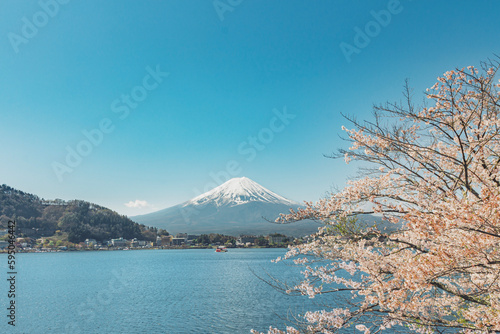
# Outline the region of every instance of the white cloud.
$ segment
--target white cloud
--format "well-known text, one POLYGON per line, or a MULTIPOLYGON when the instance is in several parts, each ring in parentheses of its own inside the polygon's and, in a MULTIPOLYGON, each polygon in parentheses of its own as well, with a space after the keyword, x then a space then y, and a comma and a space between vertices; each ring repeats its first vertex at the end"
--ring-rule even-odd
POLYGON ((139 200, 134 200, 136 201, 131 201, 127 203, 125 203, 125 207, 126 206, 130 208, 142 208, 151 207, 151 206, 147 201, 139 200))

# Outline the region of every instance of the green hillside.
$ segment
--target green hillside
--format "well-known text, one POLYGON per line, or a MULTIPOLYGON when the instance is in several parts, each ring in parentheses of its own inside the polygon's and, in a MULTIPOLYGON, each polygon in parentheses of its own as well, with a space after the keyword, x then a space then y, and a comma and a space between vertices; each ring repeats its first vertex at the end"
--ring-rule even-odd
POLYGON ((64 201, 59 199, 53 200, 44 200, 35 195, 15 189, 4 184, 0 188, 0 226, 5 229, 9 220, 15 220, 17 224, 17 236, 48 237, 60 232, 68 234, 68 241, 76 243, 92 238, 101 241, 122 237, 126 239, 138 238, 144 240, 154 240, 157 232, 155 228, 150 228, 136 223, 126 217, 99 205, 79 200, 64 201))

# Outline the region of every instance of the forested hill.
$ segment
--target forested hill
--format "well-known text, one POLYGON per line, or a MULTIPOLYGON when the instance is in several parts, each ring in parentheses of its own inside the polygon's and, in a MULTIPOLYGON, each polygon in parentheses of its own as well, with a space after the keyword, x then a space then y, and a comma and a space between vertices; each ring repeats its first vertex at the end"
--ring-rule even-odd
POLYGON ((44 200, 35 195, 20 191, 3 184, 0 188, 0 226, 5 229, 9 220, 16 220, 17 234, 34 237, 45 236, 50 236, 56 233, 67 233, 69 242, 80 242, 92 238, 100 241, 122 237, 126 239, 136 238, 141 239, 151 239, 156 234, 153 230, 132 221, 128 218, 102 206, 79 200, 66 201, 60 200, 44 200))

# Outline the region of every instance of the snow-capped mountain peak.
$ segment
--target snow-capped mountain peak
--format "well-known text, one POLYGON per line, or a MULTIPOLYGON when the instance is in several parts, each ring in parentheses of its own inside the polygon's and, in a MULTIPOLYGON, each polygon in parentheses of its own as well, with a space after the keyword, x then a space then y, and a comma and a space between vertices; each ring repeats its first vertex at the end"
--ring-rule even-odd
POLYGON ((288 213, 291 208, 296 209, 302 205, 285 198, 263 187, 257 183, 245 177, 234 178, 211 190, 190 200, 171 207, 144 215, 132 217, 135 221, 147 225, 165 229, 171 233, 207 234, 212 233, 219 233, 233 235, 262 235, 272 233, 284 233, 288 235, 300 236, 316 232, 320 224, 309 222, 298 222, 294 224, 274 224, 269 221, 274 220, 281 213, 288 213))
POLYGON ((231 179, 219 186, 186 202, 185 205, 204 205, 210 203, 214 203, 217 207, 224 206, 234 206, 251 202, 258 202, 282 204, 294 206, 298 204, 279 195, 265 188, 257 183, 246 177, 240 177, 231 179))

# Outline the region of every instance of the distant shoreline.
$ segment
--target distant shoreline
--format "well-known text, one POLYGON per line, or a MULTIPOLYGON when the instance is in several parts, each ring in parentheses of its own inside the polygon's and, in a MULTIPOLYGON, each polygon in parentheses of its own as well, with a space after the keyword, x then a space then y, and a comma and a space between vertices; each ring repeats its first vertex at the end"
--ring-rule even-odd
MULTIPOLYGON (((144 250, 178 250, 209 249, 215 250, 218 246, 196 247, 197 246, 189 247, 169 247, 163 246, 165 247, 136 248, 118 248, 96 249, 74 249, 62 250, 58 249, 48 250, 40 250, 36 249, 26 250, 17 250, 16 248, 16 253, 57 253, 80 252, 102 252, 117 251, 144 250)), ((226 247, 229 251, 233 249, 287 249, 289 245, 281 245, 277 246, 261 246, 239 247, 226 247)), ((8 250, 0 250, 0 254, 8 254, 8 250)))

